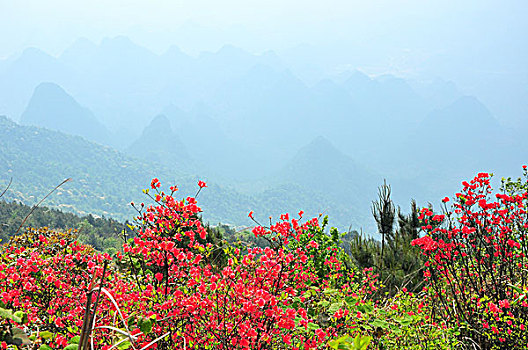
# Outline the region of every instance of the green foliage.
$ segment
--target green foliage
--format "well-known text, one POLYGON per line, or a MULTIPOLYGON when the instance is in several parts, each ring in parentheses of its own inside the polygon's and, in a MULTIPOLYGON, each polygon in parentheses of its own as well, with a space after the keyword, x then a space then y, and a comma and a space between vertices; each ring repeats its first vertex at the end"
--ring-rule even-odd
POLYGON ((355 336, 357 337, 353 337, 349 335, 345 335, 335 340, 329 342, 328 344, 332 349, 347 350, 366 350, 371 341, 372 337, 368 336, 363 336, 359 334, 355 336))
MULTIPOLYGON (((18 346, 26 345, 30 343, 30 340, 23 330, 18 327, 20 327, 28 322, 28 316, 26 312, 20 311, 15 311, 1 307, 0 308, 0 342, 4 342, 7 344, 18 346)), ((4 304, 0 302, 1 306, 6 306, 4 304)))
MULTIPOLYGON (((90 213, 103 217, 111 217, 121 221, 130 220, 135 211, 127 203, 141 199, 142 185, 157 177, 166 182, 178 183, 183 197, 195 194, 196 176, 183 172, 180 167, 168 166, 146 158, 137 159, 123 154, 109 147, 99 145, 81 138, 41 128, 19 125, 0 115, 0 188, 4 190, 12 176, 13 183, 3 198, 10 201, 15 200, 30 205, 34 204, 65 178, 70 178, 74 180, 62 187, 46 200, 45 205, 84 216, 90 213)), ((208 222, 219 222, 241 225, 249 224, 247 213, 251 210, 260 213, 275 215, 285 212, 293 212, 301 208, 311 215, 317 215, 322 208, 332 208, 332 220, 342 228, 352 223, 355 227, 368 222, 368 217, 358 217, 359 200, 352 198, 337 202, 321 191, 314 193, 313 189, 291 184, 275 185, 265 190, 255 190, 253 184, 250 193, 245 194, 230 187, 210 184, 207 195, 200 199, 208 222), (349 206, 349 200, 355 200, 354 206, 349 206)), ((338 191, 343 190, 340 184, 338 191)))
POLYGON ((411 211, 406 216, 398 206, 397 214, 398 228, 394 230, 395 209, 390 198, 390 187, 385 184, 380 189, 379 200, 374 202, 373 213, 378 225, 382 238, 382 242, 377 241, 373 238, 358 234, 354 234, 350 244, 350 255, 359 268, 372 268, 380 274, 383 284, 389 294, 393 295, 400 289, 404 287, 413 291, 418 291, 422 285, 423 277, 421 270, 424 262, 419 248, 412 245, 412 241, 418 237, 423 223, 419 218, 419 211, 415 200, 411 201, 411 211))
MULTIPOLYGON (((48 227, 52 229, 63 230, 73 229, 77 231, 79 241, 90 245, 99 251, 108 251, 121 249, 122 241, 119 237, 123 230, 127 230, 129 235, 131 233, 126 223, 122 223, 116 220, 109 218, 103 218, 95 217, 91 214, 82 217, 56 209, 44 207, 37 207, 29 217, 24 225, 27 227, 48 227)), ((0 201, 0 236, 1 242, 8 242, 11 235, 15 233, 32 208, 18 202, 12 202, 0 201)))
POLYGON ((332 269, 328 261, 331 256, 336 255, 341 273, 340 277, 333 279, 334 283, 339 284, 343 282, 339 280, 348 277, 353 268, 349 255, 340 247, 342 234, 340 234, 336 228, 331 228, 329 234, 325 231, 328 224, 328 217, 324 216, 321 226, 310 226, 306 234, 299 236, 299 240, 292 240, 286 249, 295 252, 300 247, 310 247, 311 256, 306 265, 314 268, 318 276, 322 280, 329 277, 329 274, 332 269))

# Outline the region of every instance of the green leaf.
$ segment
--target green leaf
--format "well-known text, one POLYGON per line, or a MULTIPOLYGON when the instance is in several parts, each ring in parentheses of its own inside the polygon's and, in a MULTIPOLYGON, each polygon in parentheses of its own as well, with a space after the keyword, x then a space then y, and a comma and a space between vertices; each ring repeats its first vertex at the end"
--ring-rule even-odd
POLYGON ((12 310, 1 308, 0 309, 0 318, 8 319, 12 319, 13 313, 12 315, 12 310))
POLYGON ((67 345, 64 349, 65 350, 77 350, 78 348, 78 344, 71 344, 67 345))
POLYGON ((323 293, 328 295, 332 295, 337 293, 339 291, 336 289, 327 289, 323 290, 323 293))
POLYGON ((389 323, 383 320, 377 319, 374 320, 374 321, 370 323, 373 327, 378 327, 384 329, 390 328, 389 327, 389 323))
POLYGON ((342 304, 341 302, 336 302, 332 304, 331 304, 328 310, 328 313, 333 314, 341 308, 342 304))
POLYGON ((24 324, 28 323, 28 314, 22 311, 18 311, 13 314, 13 321, 14 321, 20 324, 24 324))
POLYGON ((407 326, 411 324, 412 322, 412 318, 411 318, 406 315, 403 319, 396 319, 397 322, 401 324, 399 325, 406 326, 407 326))
POLYGON ((352 343, 352 337, 348 335, 344 335, 339 338, 331 341, 327 345, 334 349, 346 349, 348 348, 344 347, 347 343, 350 344, 352 343))
POLYGON ((508 283, 508 287, 509 286, 513 289, 518 293, 520 294, 524 292, 523 291, 521 287, 520 289, 519 287, 508 283))
POLYGON ((68 342, 70 344, 79 344, 80 338, 80 336, 75 336, 71 338, 68 342))
POLYGON ((355 305, 357 301, 357 298, 351 297, 352 296, 348 296, 344 298, 345 302, 349 305, 355 305))
POLYGON ((46 340, 52 338, 53 334, 52 332, 48 331, 43 331, 39 333, 41 338, 46 339, 46 340))
POLYGON ((370 302, 368 303, 363 304, 365 309, 366 314, 367 313, 371 313, 374 309, 374 307, 370 302))
POLYGON ((372 337, 368 336, 363 336, 358 334, 354 339, 354 350, 366 350, 371 341, 372 337))
POLYGON ((130 316, 127 321, 127 325, 129 328, 132 327, 132 326, 135 322, 136 321, 135 317, 131 316, 130 316))
POLYGON ((311 330, 315 330, 320 328, 320 326, 319 325, 315 323, 309 322, 307 325, 308 329, 311 330))
POLYGON ((131 346, 131 345, 130 341, 126 341, 122 343, 117 346, 118 349, 123 350, 129 349, 131 346))
POLYGON ((149 318, 146 318, 142 317, 138 319, 138 328, 145 334, 149 334, 152 330, 153 324, 153 320, 149 318))
POLYGON ((45 344, 42 344, 39 348, 39 350, 53 350, 51 347, 45 344))
POLYGON ((323 300, 319 302, 319 305, 323 307, 323 308, 328 306, 330 303, 330 302, 326 300, 323 300))

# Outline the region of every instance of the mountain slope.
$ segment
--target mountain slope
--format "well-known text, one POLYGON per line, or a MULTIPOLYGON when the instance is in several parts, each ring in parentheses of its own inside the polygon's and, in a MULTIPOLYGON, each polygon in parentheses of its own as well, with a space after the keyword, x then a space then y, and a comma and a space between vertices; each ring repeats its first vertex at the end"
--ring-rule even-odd
POLYGON ((469 96, 459 98, 451 104, 442 109, 438 109, 430 113, 418 127, 413 138, 413 143, 412 147, 416 149, 415 153, 419 156, 429 158, 432 164, 439 165, 448 161, 454 167, 477 165, 485 165, 491 167, 496 164, 500 153, 508 147, 512 140, 508 138, 508 132, 498 122, 487 108, 476 98, 469 96))
MULTIPOLYGON (((159 178, 165 186, 177 185, 179 189, 177 197, 186 197, 196 194, 198 177, 187 175, 177 169, 169 169, 165 166, 126 156, 110 148, 87 141, 83 138, 41 128, 19 125, 7 118, 0 116, 0 175, 0 188, 5 188, 11 176, 14 182, 4 198, 10 200, 18 200, 29 205, 34 204, 64 179, 69 177, 74 180, 65 184, 46 200, 46 205, 80 214, 92 213, 122 220, 131 219, 135 213, 129 205, 130 201, 139 202, 150 202, 142 193, 142 189, 148 187, 152 178, 159 178)), ((305 188, 288 186, 277 186, 264 192, 245 195, 238 192, 235 188, 217 184, 205 178, 199 178, 208 182, 208 187, 200 193, 199 203, 204 211, 204 218, 213 223, 219 222, 236 225, 252 225, 251 221, 247 218, 247 213, 252 210, 266 217, 271 214, 275 216, 286 211, 294 212, 304 210, 311 215, 316 215, 332 201, 322 194, 315 194, 305 188)), ((339 218, 331 217, 331 223, 340 227, 347 227, 350 223, 362 221, 352 216, 354 212, 350 207, 336 206, 336 212, 345 213, 339 218)))
POLYGON ((182 169, 187 168, 191 163, 191 159, 184 145, 178 136, 174 132, 166 115, 157 115, 152 121, 144 130, 141 136, 136 140, 127 148, 125 152, 138 158, 166 165, 170 169, 182 169))
POLYGON ((41 83, 36 87, 27 107, 21 116, 21 123, 28 125, 38 126, 84 137, 84 138, 104 144, 109 144, 111 139, 110 134, 102 124, 97 120, 89 109, 83 107, 71 96, 59 86, 53 83, 41 83))
POLYGON ((316 138, 309 144, 302 148, 298 152, 274 178, 275 183, 291 184, 313 194, 317 193, 327 199, 331 199, 326 208, 332 218, 334 210, 337 215, 348 215, 350 221, 364 224, 370 221, 370 213, 369 209, 371 200, 375 197, 377 188, 382 181, 381 177, 356 163, 353 159, 339 151, 329 140, 321 136, 316 138))
POLYGON ((0 114, 5 114, 17 120, 24 110, 34 90, 35 86, 44 81, 57 81, 62 82, 69 81, 73 74, 71 70, 63 65, 57 59, 38 49, 34 48, 28 48, 17 57, 12 58, 6 65, 0 75, 0 114))

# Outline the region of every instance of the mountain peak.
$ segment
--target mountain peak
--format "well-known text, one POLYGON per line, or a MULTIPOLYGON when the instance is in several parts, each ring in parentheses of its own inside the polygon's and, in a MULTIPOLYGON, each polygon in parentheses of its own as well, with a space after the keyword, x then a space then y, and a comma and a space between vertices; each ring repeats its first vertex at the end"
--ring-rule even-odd
POLYGON ((369 83, 372 79, 367 75, 361 71, 356 69, 351 72, 350 71, 347 75, 349 76, 345 79, 345 84, 348 85, 365 84, 369 83))
POLYGON ((312 157, 321 160, 326 157, 335 158, 345 157, 333 144, 332 142, 325 137, 320 135, 316 137, 309 143, 305 146, 300 149, 296 157, 312 157))
POLYGON ((99 123, 90 110, 83 107, 70 95, 60 86, 52 82, 43 82, 36 87, 28 104, 20 119, 22 124, 34 125, 64 132, 70 134, 81 136, 90 140, 108 144, 109 140, 109 132, 99 123))
POLYGON ((485 127, 492 129, 498 127, 498 123, 487 108, 474 96, 463 96, 460 97, 448 106, 432 113, 428 118, 430 122, 434 121, 438 122, 451 123, 460 127, 485 127))
POLYGON ((49 97, 53 96, 56 97, 61 97, 69 100, 72 101, 74 100, 62 87, 55 83, 51 82, 43 82, 36 86, 36 87, 34 91, 34 95, 46 94, 48 98, 49 97))
POLYGON ((474 109, 479 111, 483 114, 491 114, 489 111, 476 97, 468 95, 467 95, 459 97, 452 105, 452 108, 457 108, 467 109, 469 108, 474 109))
POLYGON ((374 193, 376 187, 378 182, 378 176, 372 173, 335 147, 330 140, 322 136, 318 136, 307 145, 300 149, 297 154, 293 157, 277 176, 283 182, 288 182, 295 183, 303 187, 318 191, 331 194, 333 198, 337 199, 343 203, 351 203, 355 201, 360 202, 360 198, 366 201, 368 193, 374 193))
POLYGON ((183 143, 181 142, 180 138, 176 135, 171 127, 169 119, 163 114, 159 114, 153 118, 149 125, 144 129, 140 137, 131 144, 126 152, 140 159, 146 159, 172 166, 176 165, 180 166, 189 164, 190 158, 183 143))
POLYGON ((20 56, 21 57, 44 57, 46 58, 53 57, 51 56, 42 50, 38 48, 34 47, 27 47, 29 48, 25 48, 20 56))
POLYGON ((162 114, 159 114, 153 118, 149 125, 145 128, 144 133, 167 133, 172 134, 173 132, 170 122, 166 115, 162 114))

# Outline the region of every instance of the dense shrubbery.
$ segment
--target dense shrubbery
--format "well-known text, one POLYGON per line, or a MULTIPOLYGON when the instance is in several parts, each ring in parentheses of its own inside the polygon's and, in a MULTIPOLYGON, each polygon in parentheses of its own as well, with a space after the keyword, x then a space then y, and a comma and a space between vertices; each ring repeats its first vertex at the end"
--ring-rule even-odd
POLYGON ((11 235, 14 235, 26 216, 31 213, 24 225, 27 227, 47 227, 58 230, 63 230, 73 229, 77 230, 77 239, 81 242, 85 243, 100 251, 108 250, 110 252, 120 248, 122 243, 118 236, 127 225, 110 218, 98 217, 91 215, 80 217, 72 213, 65 212, 55 209, 40 207, 32 208, 32 207, 15 201, 11 202, 0 201, 0 242, 4 243, 8 242, 11 235))
MULTIPOLYGON (((503 181, 502 191, 493 196, 489 174, 481 173, 470 182, 463 182, 464 189, 457 194, 451 209, 442 215, 436 215, 428 209, 422 209, 421 216, 426 225, 427 235, 414 241, 413 244, 420 246, 427 260, 425 274, 430 286, 429 292, 431 297, 435 302, 435 309, 447 322, 450 326, 460 328, 461 337, 469 339, 481 348, 488 349, 511 349, 525 347, 528 343, 528 336, 524 328, 528 326, 527 275, 528 262, 526 255, 528 248, 527 236, 528 232, 528 186, 526 181, 503 181)), ((443 202, 448 203, 450 198, 445 198, 443 202)))
MULTIPOLYGON (((0 339, 4 348, 17 346, 35 349, 78 349, 86 339, 97 349, 322 349, 457 349, 461 348, 508 349, 526 347, 528 342, 524 332, 528 307, 526 303, 526 245, 528 186, 526 181, 506 181, 496 201, 492 201, 488 174, 480 174, 455 197, 452 209, 436 215, 430 208, 420 210, 413 204, 410 216, 398 213, 399 229, 390 231, 382 254, 380 243, 355 235, 350 254, 340 247, 342 236, 334 229, 326 230, 327 220, 319 218, 304 220, 301 212, 293 218, 286 214, 268 226, 257 224, 252 231, 257 243, 247 246, 222 241, 220 233, 203 225, 196 198, 176 199, 177 187, 171 187, 168 193, 160 190, 160 183, 155 179, 147 193, 155 202, 154 206, 137 205, 135 233, 113 257, 76 242, 71 234, 44 229, 30 229, 3 247, 0 256, 0 339), (426 279, 422 290, 422 272, 426 279)), ((199 181, 200 190, 206 185, 199 181)))

